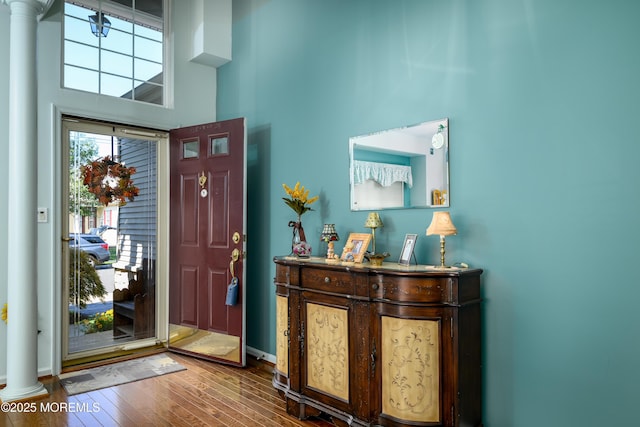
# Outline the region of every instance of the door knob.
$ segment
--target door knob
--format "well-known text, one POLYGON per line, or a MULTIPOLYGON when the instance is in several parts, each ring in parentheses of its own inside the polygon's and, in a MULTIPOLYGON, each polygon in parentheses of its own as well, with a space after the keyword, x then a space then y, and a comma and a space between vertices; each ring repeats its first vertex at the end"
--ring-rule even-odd
POLYGON ((235 262, 237 262, 240 256, 240 251, 236 248, 234 248, 231 254, 230 271, 232 279, 235 276, 234 268, 235 262))

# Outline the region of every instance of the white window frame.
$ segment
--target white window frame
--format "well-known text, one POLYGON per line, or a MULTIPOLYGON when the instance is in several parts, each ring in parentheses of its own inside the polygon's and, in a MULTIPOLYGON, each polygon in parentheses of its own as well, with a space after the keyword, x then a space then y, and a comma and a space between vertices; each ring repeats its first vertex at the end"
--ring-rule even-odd
MULTIPOLYGON (((136 102, 141 102, 150 105, 156 105, 170 108, 173 104, 173 87, 172 56, 172 48, 170 44, 171 0, 162 0, 163 7, 162 32, 162 47, 163 51, 162 66, 162 102, 158 103, 150 102, 138 99, 121 98, 136 102)), ((66 18, 64 10, 64 3, 71 3, 81 7, 97 11, 102 10, 105 14, 119 17, 126 16, 129 9, 125 6, 105 0, 63 0, 63 20, 62 43, 61 74, 61 88, 68 90, 83 90, 65 86, 65 69, 66 65, 65 58, 65 35, 64 22, 66 18)), ((136 23, 146 27, 154 28, 158 28, 158 18, 142 12, 136 14, 136 23)), ((100 89, 97 91, 85 91, 99 95, 113 97, 115 97, 111 95, 100 93, 100 89)), ((100 66, 97 72, 103 74, 102 67, 100 66)), ((98 51, 103 49, 99 46, 98 51)))

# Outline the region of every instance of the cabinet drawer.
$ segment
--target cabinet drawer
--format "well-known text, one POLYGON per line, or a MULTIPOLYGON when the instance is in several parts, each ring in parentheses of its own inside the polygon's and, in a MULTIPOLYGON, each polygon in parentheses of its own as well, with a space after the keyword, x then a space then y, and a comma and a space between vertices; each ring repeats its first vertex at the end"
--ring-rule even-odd
POLYGON ((371 278, 372 297, 380 299, 402 302, 431 303, 447 303, 454 304, 458 302, 457 293, 457 279, 451 278, 421 278, 377 275, 371 278))
POLYGON ((353 275, 348 272, 335 271, 329 270, 310 268, 305 268, 301 270, 300 286, 304 288, 319 290, 336 293, 345 294, 354 294, 355 282, 353 275))
POLYGON ((281 265, 276 265, 276 268, 275 283, 283 285, 287 285, 291 283, 290 272, 291 268, 289 266, 281 265))

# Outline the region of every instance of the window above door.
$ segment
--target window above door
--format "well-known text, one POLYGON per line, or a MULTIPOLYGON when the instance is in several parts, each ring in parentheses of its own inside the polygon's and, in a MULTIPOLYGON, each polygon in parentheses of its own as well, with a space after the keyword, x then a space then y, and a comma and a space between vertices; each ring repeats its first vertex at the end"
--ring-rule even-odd
POLYGON ((166 105, 165 56, 165 37, 167 0, 66 0, 64 10, 63 87, 159 105, 166 105))

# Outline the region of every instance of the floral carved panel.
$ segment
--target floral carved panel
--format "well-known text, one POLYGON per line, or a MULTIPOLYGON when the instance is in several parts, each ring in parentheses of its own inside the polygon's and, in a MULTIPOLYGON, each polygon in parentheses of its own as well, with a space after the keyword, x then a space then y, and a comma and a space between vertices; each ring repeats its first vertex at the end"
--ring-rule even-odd
POLYGON ((288 349, 289 345, 288 328, 288 302, 286 297, 280 296, 276 296, 276 369, 281 372, 288 375, 288 349))
POLYGON ((382 412, 387 415, 407 421, 426 422, 440 422, 439 381, 440 374, 439 369, 440 352, 439 343, 439 322, 435 320, 413 320, 382 316, 382 326, 381 337, 382 341, 381 356, 382 382, 382 412))
POLYGON ((315 304, 307 303, 307 347, 308 351, 307 366, 307 385, 328 394, 332 395, 345 401, 349 400, 349 374, 348 351, 348 315, 347 310, 315 304))

